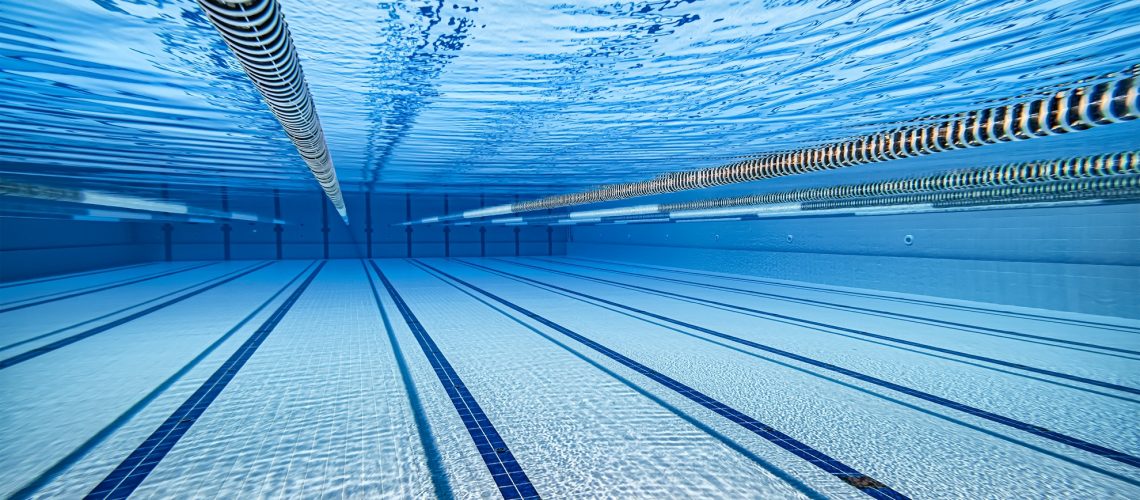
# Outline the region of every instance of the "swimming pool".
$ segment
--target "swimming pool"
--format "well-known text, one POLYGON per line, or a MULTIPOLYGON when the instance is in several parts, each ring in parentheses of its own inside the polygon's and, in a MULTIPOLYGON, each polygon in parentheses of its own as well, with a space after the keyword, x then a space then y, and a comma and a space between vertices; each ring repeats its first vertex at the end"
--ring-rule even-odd
POLYGON ((406 2, 351 5, 325 0, 131 1, 0 2, 0 125, 8 134, 0 153, 0 491, 5 498, 374 498, 1135 498, 1140 496, 1140 204, 1140 55, 1137 2, 406 2))

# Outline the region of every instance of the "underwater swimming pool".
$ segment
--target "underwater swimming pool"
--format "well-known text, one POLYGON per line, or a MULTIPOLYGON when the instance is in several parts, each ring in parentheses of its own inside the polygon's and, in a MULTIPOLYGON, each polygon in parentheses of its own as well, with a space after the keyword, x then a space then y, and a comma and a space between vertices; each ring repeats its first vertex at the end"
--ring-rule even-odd
POLYGON ((1140 3, 1133 1, 791 1, 493 2, 488 0, 351 3, 328 0, 0 0, 0 390, 0 498, 1136 498, 1140 496, 1140 54, 1140 3))

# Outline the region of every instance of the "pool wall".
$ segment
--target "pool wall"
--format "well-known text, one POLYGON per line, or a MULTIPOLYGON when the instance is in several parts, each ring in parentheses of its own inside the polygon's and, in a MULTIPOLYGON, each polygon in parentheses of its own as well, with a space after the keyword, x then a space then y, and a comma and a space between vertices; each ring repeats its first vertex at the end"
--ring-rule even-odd
MULTIPOLYGON (((460 210, 513 201, 514 197, 484 196, 452 196, 416 194, 345 192, 351 223, 345 227, 321 191, 280 193, 281 259, 437 257, 564 255, 568 229, 558 227, 516 226, 461 226, 416 226, 409 235, 405 227, 392 225, 416 217, 428 216, 446 208, 460 210)), ((5 218, 0 225, 1 282, 151 261, 227 260, 241 260, 278 258, 277 234, 273 222, 221 221, 214 223, 170 222, 116 222, 5 218)), ((257 215, 271 221, 276 211, 273 196, 252 197, 229 192, 216 198, 192 200, 195 207, 257 215)))
POLYGON ((854 287, 861 287, 1058 310, 1136 318, 1140 313, 1134 305, 1140 303, 1140 255, 1135 252, 1140 239, 1136 204, 1088 206, 853 217, 804 218, 698 223, 604 225, 574 228, 568 252, 570 256, 630 261, 854 287))

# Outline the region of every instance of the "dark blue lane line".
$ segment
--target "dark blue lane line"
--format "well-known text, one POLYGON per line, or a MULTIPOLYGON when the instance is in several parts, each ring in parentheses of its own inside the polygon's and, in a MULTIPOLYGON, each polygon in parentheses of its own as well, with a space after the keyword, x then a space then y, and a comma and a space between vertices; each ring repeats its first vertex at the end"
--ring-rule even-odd
POLYGON ((138 487, 208 408, 281 321, 325 266, 326 262, 322 261, 311 273, 275 311, 211 376, 142 443, 87 495, 85 499, 125 499, 138 487))
MULTIPOLYGON (((534 259, 540 261, 637 277, 686 285, 719 290, 833 309, 843 310, 876 316, 892 318, 912 322, 956 329, 962 331, 970 331, 984 335, 1005 338, 1010 336, 1115 352, 1134 355, 1140 355, 1139 351, 1018 332, 1007 330, 924 317, 876 309, 769 293, 745 289, 679 279, 600 267, 546 259, 534 259)), ((1104 353, 1082 349, 1075 349, 1085 352, 1108 355, 1104 353)), ((1070 348, 1066 346, 1052 345, 1053 347, 1070 348)), ((1041 345, 1051 345, 1040 342, 1032 342, 1041 345)))
POLYGON ((151 276, 152 278, 168 272, 173 273, 204 267, 214 263, 204 263, 171 270, 161 270, 155 271, 154 275, 142 274, 143 275, 130 276, 109 282, 87 285, 67 290, 51 292, 31 297, 9 300, 0 304, 0 306, 7 306, 15 304, 58 296, 78 292, 87 292, 91 289, 104 286, 117 284, 122 282, 151 276))
POLYGON ((961 310, 994 315, 1028 319, 1045 322, 1085 326, 1102 329, 1134 333, 1140 333, 1140 328, 1117 324, 1042 315, 1038 314, 947 303, 930 300, 882 295, 866 292, 860 292, 789 283, 737 276, 730 276, 690 270, 677 269, 624 262, 610 261, 566 256, 565 259, 607 264, 692 275, 773 286, 868 298, 872 299, 915 304, 940 308, 961 310))
POLYGON ((62 295, 48 296, 43 296, 25 300, 31 300, 31 302, 24 302, 16 305, 0 308, 0 313, 4 313, 12 311, 77 297, 138 283, 165 277, 214 265, 214 263, 207 263, 194 266, 142 277, 137 277, 114 283, 103 285, 97 285, 91 288, 70 292, 66 292, 62 295))
POLYGON ((538 499, 539 495, 508 447, 466 386, 393 285, 375 262, 370 261, 373 268, 415 337, 468 431, 503 497, 509 499, 521 498, 538 499))
POLYGON ((79 277, 109 272, 118 271, 154 264, 154 262, 146 262, 142 263, 134 264, 123 266, 96 270, 48 277, 1 284, 0 289, 29 285, 59 280, 79 277))
POLYGON ((273 262, 266 262, 225 278, 193 291, 184 294, 129 315, 42 346, 24 352, 0 361, 0 369, 5 369, 15 365, 32 359, 124 324, 222 285, 230 282, 269 266, 273 262))
POLYGON ((686 398, 722 416, 764 439, 805 460, 815 466, 874 498, 899 499, 907 497, 869 476, 703 393, 548 319, 450 274, 423 262, 415 261, 421 265, 451 280, 483 295, 545 326, 550 328, 639 373, 686 398))
MULTIPOLYGON (((816 500, 823 500, 827 497, 774 464, 763 458, 726 435, 720 432, 681 409, 663 399, 646 388, 566 343, 506 310, 503 306, 497 305, 461 286, 450 281, 418 263, 412 262, 422 271, 436 278, 446 285, 453 288, 493 310, 522 327, 541 337, 612 378, 673 414, 771 473, 777 478, 787 483, 809 498, 816 500)), ((708 341, 702 337, 686 333, 688 335, 708 341)), ((643 321, 648 321, 639 317, 628 315, 643 321)))
POLYGON ((38 491, 85 457, 93 450, 121 428, 151 403, 193 369, 252 320, 303 276, 316 262, 308 265, 271 296, 229 330, 176 372, 167 378, 150 392, 87 440, 14 493, 8 498, 15 499, 30 498, 38 491))
POLYGON ((0 352, 7 350, 40 340, 63 332, 81 327, 91 323, 105 319, 130 310, 144 306, 201 286, 219 278, 215 276, 199 282, 191 284, 185 287, 119 309, 105 313, 99 316, 92 318, 29 338, 11 343, 0 347, 0 352))
POLYGON ((769 318, 774 318, 801 325, 807 325, 886 341, 985 362, 1049 376, 1134 394, 1140 394, 1140 389, 1035 367, 1022 364, 902 339, 851 328, 736 305, 702 298, 584 275, 576 273, 536 266, 515 261, 494 259, 516 265, 553 273, 561 274, 596 282, 683 300, 718 306, 738 312, 769 318))
POLYGON ((384 326, 411 409, 418 436, 425 455, 436 498, 440 500, 450 500, 454 497, 443 462, 442 454, 439 449, 414 381, 398 340, 371 273, 362 259, 361 264, 367 278, 384 326))
MULTIPOLYGON (((536 284, 528 283, 525 277, 487 267, 485 271, 532 286, 569 299, 581 302, 710 344, 796 371, 903 407, 983 434, 1121 481, 1140 487, 1140 480, 1091 464, 1086 461, 1070 456, 988 428, 939 411, 873 389, 869 386, 798 363, 793 360, 785 361, 762 352, 693 332, 700 331, 675 323, 671 324, 646 316, 637 309, 623 309, 599 302, 603 300, 587 295, 577 296, 554 288, 560 288, 532 279, 536 284)), ((478 269, 482 266, 457 259, 458 262, 478 269)))
POLYGON ((1136 467, 1140 467, 1140 457, 1118 451, 1041 427, 964 404, 835 365, 676 319, 523 276, 465 261, 459 260, 464 264, 535 286, 545 287, 635 313, 706 334, 850 377, 868 383, 1003 425, 1136 467))

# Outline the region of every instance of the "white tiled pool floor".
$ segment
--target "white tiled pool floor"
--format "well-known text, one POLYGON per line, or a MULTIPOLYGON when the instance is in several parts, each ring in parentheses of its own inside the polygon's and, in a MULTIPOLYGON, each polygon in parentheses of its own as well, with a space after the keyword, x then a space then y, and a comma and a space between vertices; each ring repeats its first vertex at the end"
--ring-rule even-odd
POLYGON ((724 274, 573 258, 154 263, 0 286, 0 490, 4 497, 399 497, 677 498, 688 497, 1139 498, 1140 490, 1140 321, 724 274))

